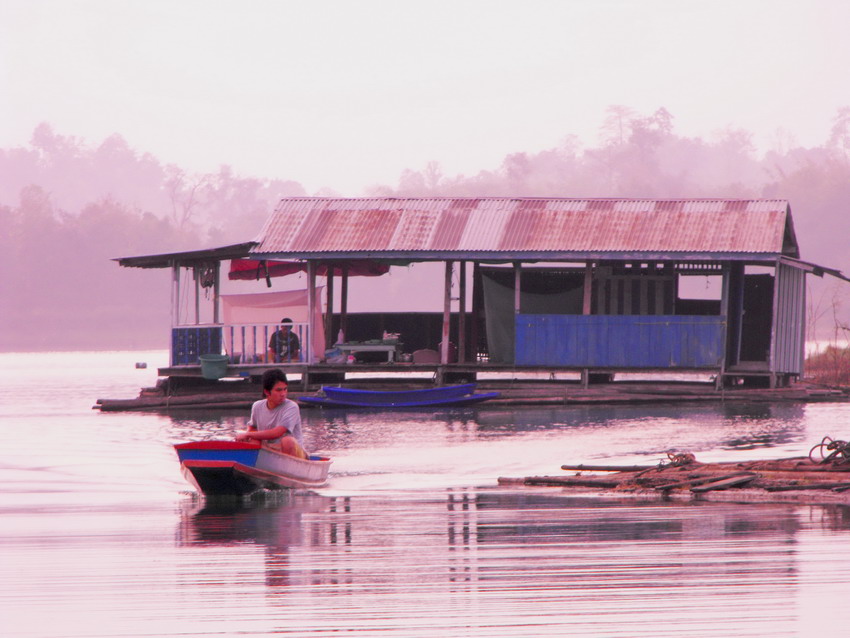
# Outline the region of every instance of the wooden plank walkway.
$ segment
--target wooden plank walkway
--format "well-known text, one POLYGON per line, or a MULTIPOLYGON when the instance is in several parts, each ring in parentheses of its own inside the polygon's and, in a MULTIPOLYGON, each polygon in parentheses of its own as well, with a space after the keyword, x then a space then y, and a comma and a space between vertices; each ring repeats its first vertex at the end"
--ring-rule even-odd
MULTIPOLYGON (((718 390, 710 383, 651 381, 617 381, 584 387, 576 381, 551 381, 507 377, 503 379, 479 379, 478 392, 499 391, 501 396, 480 406, 489 409, 519 406, 559 406, 725 402, 738 401, 759 403, 796 402, 850 401, 850 392, 803 383, 795 384, 787 388, 743 388, 731 390, 718 390)), ((138 397, 125 399, 98 398, 95 408, 105 411, 211 408, 244 408, 261 396, 259 385, 249 377, 214 381, 197 378, 173 377, 161 379, 155 388, 142 388, 138 397)), ((340 383, 327 384, 353 388, 380 390, 404 390, 434 387, 435 379, 426 377, 417 379, 359 378, 340 383)), ((306 395, 315 395, 322 385, 305 389, 293 382, 290 386, 290 396, 294 399, 306 395)))

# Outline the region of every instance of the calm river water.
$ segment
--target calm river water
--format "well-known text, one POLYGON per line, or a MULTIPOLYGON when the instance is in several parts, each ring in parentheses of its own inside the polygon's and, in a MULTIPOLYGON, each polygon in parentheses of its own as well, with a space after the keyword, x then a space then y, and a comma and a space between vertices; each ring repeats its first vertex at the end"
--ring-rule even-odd
POLYGON ((181 477, 171 445, 188 439, 226 437, 244 425, 246 414, 238 412, 102 413, 90 409, 98 397, 128 398, 155 381, 155 368, 165 363, 164 352, 0 354, 0 635, 12 637, 331 636, 693 636, 756 637, 847 635, 846 602, 850 596, 850 507, 830 506, 643 503, 569 496, 557 488, 499 488, 497 477, 560 474, 564 462, 657 463, 671 449, 692 451, 702 461, 800 456, 825 435, 850 439, 850 404, 598 407, 446 410, 437 412, 379 413, 303 410, 308 447, 334 456, 330 486, 315 493, 286 493, 229 506, 210 506, 196 496, 181 477))

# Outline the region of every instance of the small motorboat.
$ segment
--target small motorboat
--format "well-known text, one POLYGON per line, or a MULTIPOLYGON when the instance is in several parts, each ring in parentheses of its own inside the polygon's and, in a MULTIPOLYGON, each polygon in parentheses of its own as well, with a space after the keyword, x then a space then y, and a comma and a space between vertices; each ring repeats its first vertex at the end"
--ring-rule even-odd
POLYGON ((182 443, 174 446, 180 462, 183 475, 198 491, 208 496, 223 495, 245 495, 261 489, 306 488, 317 488, 326 485, 331 459, 327 457, 312 454, 308 459, 302 459, 268 449, 257 443, 213 440, 182 443))
POLYGON ((323 386, 321 392, 321 396, 303 396, 298 399, 302 404, 332 407, 396 408, 460 406, 479 403, 499 396, 499 392, 475 393, 476 383, 465 384, 414 390, 392 391, 379 391, 323 386))

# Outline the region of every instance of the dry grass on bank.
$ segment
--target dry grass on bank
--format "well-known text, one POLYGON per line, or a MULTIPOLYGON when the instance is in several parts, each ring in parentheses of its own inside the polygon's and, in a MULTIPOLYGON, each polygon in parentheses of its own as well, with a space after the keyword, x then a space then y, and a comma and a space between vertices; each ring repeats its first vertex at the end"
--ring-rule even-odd
POLYGON ((850 386, 850 347, 829 346, 823 351, 815 354, 807 358, 805 364, 805 376, 818 383, 835 386, 850 386))

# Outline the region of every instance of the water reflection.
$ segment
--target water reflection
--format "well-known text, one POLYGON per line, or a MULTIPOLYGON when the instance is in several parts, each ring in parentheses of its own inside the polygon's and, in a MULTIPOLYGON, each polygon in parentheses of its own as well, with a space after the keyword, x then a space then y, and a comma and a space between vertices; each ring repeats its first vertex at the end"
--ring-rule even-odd
POLYGON ((801 404, 784 404, 748 403, 731 406, 721 405, 724 422, 727 428, 734 431, 734 435, 719 442, 720 447, 729 450, 750 450, 786 446, 800 440, 803 435, 805 406, 801 404))
MULTIPOLYGON (((265 596, 280 610, 272 614, 291 623, 297 616, 322 617, 316 632, 344 629, 355 634, 408 635, 561 635, 572 631, 584 635, 718 635, 737 636, 796 635, 792 628, 803 597, 815 594, 811 572, 824 557, 809 554, 807 537, 819 528, 850 539, 850 510, 845 507, 738 506, 714 503, 688 505, 576 498, 553 492, 451 489, 440 495, 409 493, 393 499, 292 494, 282 498, 243 502, 194 504, 183 510, 177 536, 180 547, 206 547, 216 580, 233 583, 245 578, 244 565, 217 559, 231 546, 253 547, 263 554, 265 596)), ((841 574, 850 575, 850 566, 843 565, 841 574)))
POLYGON ((509 489, 498 486, 497 477, 558 473, 562 463, 656 463, 675 447, 695 452, 700 460, 736 461, 804 454, 825 435, 850 440, 850 403, 586 406, 375 413, 303 410, 308 447, 333 456, 330 485, 317 493, 286 493, 239 503, 205 502, 193 496, 179 472, 171 443, 198 438, 225 438, 244 425, 248 410, 195 410, 130 414, 93 412, 94 396, 132 396, 156 379, 140 380, 137 353, 51 353, 0 357, 0 420, 14 436, 4 439, 0 471, 0 560, 0 635, 26 638, 148 636, 408 636, 653 636, 763 636, 840 635, 846 625, 839 612, 850 595, 850 508, 839 506, 648 503, 577 498, 555 488, 509 489), (63 369, 65 381, 49 403, 31 390, 47 369, 63 369), (21 356, 27 365, 4 365, 21 356))
MULTIPOLYGON (((805 406, 800 404, 743 403, 702 405, 674 405, 662 403, 646 405, 529 407, 486 409, 472 407, 431 411, 412 410, 392 411, 325 409, 305 409, 301 411, 310 448, 326 451, 418 441, 439 439, 448 445, 538 433, 591 433, 603 439, 608 431, 616 437, 621 430, 645 429, 643 439, 652 440, 654 431, 668 435, 679 428, 706 435, 701 447, 719 447, 732 450, 781 446, 801 440, 805 429, 805 406)), ((174 441, 196 438, 222 438, 245 426, 247 411, 219 411, 187 410, 169 412, 166 418, 170 420, 169 436, 174 441)), ((655 453, 656 449, 646 449, 644 453, 655 453)))
POLYGON ((406 431, 414 436, 423 434, 421 429, 425 424, 431 432, 444 434, 450 441, 457 442, 468 440, 477 433, 479 412, 472 408, 463 408, 428 410, 398 410, 386 411, 363 409, 323 409, 302 409, 302 420, 317 429, 315 443, 326 448, 344 448, 356 446, 366 437, 380 445, 382 441, 386 441, 400 432, 406 431))

